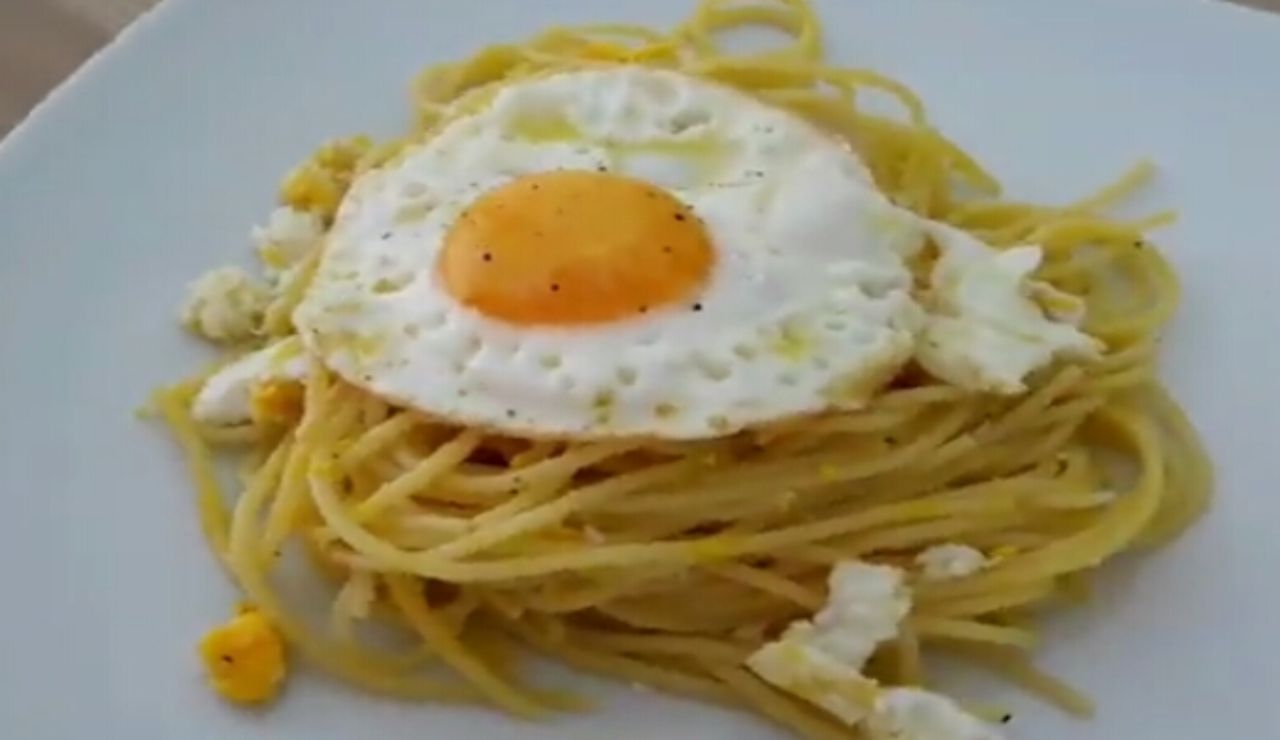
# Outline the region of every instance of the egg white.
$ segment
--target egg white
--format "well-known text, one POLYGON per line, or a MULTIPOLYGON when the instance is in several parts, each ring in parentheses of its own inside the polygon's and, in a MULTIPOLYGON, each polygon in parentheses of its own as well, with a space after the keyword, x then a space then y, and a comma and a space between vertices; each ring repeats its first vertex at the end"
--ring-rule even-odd
POLYGON ((539 436, 648 435, 667 438, 707 437, 776 419, 861 400, 907 358, 921 319, 903 257, 920 242, 909 221, 875 189, 863 164, 845 146, 802 120, 733 90, 670 72, 633 67, 560 74, 508 87, 484 110, 453 122, 430 141, 356 184, 338 212, 320 269, 294 319, 308 347, 345 378, 383 396, 445 419, 539 436), (446 234, 460 213, 480 194, 523 174, 559 168, 597 169, 601 167, 658 183, 702 218, 718 257, 712 277, 693 303, 665 307, 624 321, 577 327, 523 326, 492 320, 456 302, 440 282, 434 266, 446 234))

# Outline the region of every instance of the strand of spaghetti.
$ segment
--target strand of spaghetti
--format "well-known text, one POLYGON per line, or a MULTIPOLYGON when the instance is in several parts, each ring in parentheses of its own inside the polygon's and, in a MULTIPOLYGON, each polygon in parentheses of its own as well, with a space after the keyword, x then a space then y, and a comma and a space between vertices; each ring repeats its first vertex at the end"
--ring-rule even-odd
POLYGON ((647 582, 651 582, 672 573, 672 567, 661 569, 634 568, 610 574, 609 579, 598 579, 575 590, 540 589, 522 593, 522 604, 535 611, 551 614, 564 614, 591 609, 622 596, 639 592, 647 582))
POLYGON ((793 422, 784 425, 780 424, 756 433, 756 441, 763 445, 774 445, 795 435, 816 436, 831 434, 869 433, 889 429, 907 422, 911 417, 923 411, 924 403, 917 406, 887 412, 843 414, 820 418, 810 419, 805 423, 793 422))
POLYGON ((821 507, 816 514, 827 520, 864 513, 884 504, 900 504, 911 501, 921 502, 930 501, 928 505, 943 513, 952 502, 969 503, 982 499, 990 503, 999 502, 1002 510, 1015 511, 1022 500, 1041 491, 1053 490, 1053 484, 1023 474, 982 480, 970 483, 943 485, 931 485, 924 487, 907 487, 897 480, 886 496, 863 495, 842 497, 830 506, 821 507))
POLYGON ((495 493, 508 494, 517 490, 524 484, 542 479, 566 479, 581 470, 609 458, 636 448, 636 442, 612 441, 584 445, 567 450, 559 455, 521 469, 483 476, 455 473, 441 482, 442 487, 464 493, 495 493))
POLYGON ((958 388, 952 386, 938 385, 928 385, 919 387, 904 389, 890 390, 877 400, 877 405, 886 408, 897 408, 928 404, 936 404, 964 400, 966 394, 958 388))
POLYGON ((1114 317, 1107 323, 1088 323, 1087 328, 1105 341, 1114 342, 1139 340, 1151 336, 1159 326, 1166 322, 1175 309, 1180 293, 1179 282, 1170 265, 1152 250, 1143 248, 1127 256, 1130 261, 1137 260, 1141 267, 1138 271, 1156 285, 1144 310, 1133 310, 1114 317))
POLYGON ((392 444, 415 426, 419 421, 412 412, 401 412, 366 430, 339 455, 338 463, 345 469, 350 470, 392 444))
POLYGON ((562 494, 569 479, 553 479, 540 477, 536 482, 526 484, 523 489, 512 498, 474 516, 470 521, 471 528, 476 529, 511 518, 523 512, 545 503, 562 494))
MULTIPOLYGON (((564 29, 556 29, 548 33, 564 32, 571 33, 587 37, 596 36, 613 36, 650 44, 668 41, 668 36, 644 26, 625 24, 596 23, 579 25, 564 29)), ((537 43, 537 36, 532 43, 537 43)))
POLYGON ((1101 513, 1092 527, 1047 545, 1039 550, 1025 554, 1007 564, 1000 564, 965 581, 935 584, 925 594, 929 599, 978 592, 995 586, 1048 577, 1096 565, 1106 558, 1129 545, 1145 528, 1157 509, 1163 492, 1164 476, 1160 443, 1148 420, 1127 408, 1106 408, 1095 414, 1094 421, 1108 426, 1133 447, 1140 471, 1134 488, 1101 513))
MULTIPOLYGON (((296 446, 291 433, 272 452, 266 461, 258 470, 240 495, 239 499, 262 500, 278 490, 287 460, 291 459, 296 446)), ((233 525, 230 529, 228 544, 229 549, 241 551, 254 547, 258 543, 247 543, 236 538, 245 536, 250 530, 242 524, 239 528, 233 525)))
POLYGON ((304 657, 328 671, 370 691, 405 698, 434 700, 448 702, 475 702, 479 696, 469 687, 399 675, 394 661, 380 661, 370 649, 325 641, 312 633, 301 621, 292 617, 282 605, 267 581, 255 546, 259 532, 255 519, 273 491, 270 486, 255 486, 251 485, 236 503, 231 522, 232 539, 238 545, 228 551, 227 563, 246 597, 304 657))
POLYGON ((352 628, 355 621, 369 617, 370 607, 376 595, 376 584, 374 576, 370 571, 357 569, 353 571, 340 589, 332 604, 330 614, 330 633, 338 639, 348 642, 353 641, 352 628))
POLYGON ((393 532, 419 533, 433 535, 445 540, 461 535, 472 527, 472 519, 454 515, 432 513, 428 510, 420 510, 416 507, 401 506, 397 510, 397 515, 389 518, 388 525, 393 532))
POLYGON ((450 633, 456 636, 462 633, 472 615, 476 613, 482 604, 479 595, 473 592, 461 592, 449 603, 435 610, 434 614, 438 615, 439 619, 450 633))
POLYGON ((909 620, 900 626, 898 633, 892 644, 893 652, 896 661, 898 683, 904 685, 922 685, 925 679, 919 639, 916 629, 909 620))
POLYGON ((515 455, 510 459, 509 463, 512 468, 524 468, 552 457, 561 445, 558 441, 540 440, 533 443, 525 450, 515 455))
POLYGON ((1095 212, 1110 208, 1140 189, 1151 179, 1155 171, 1155 166, 1151 161, 1144 159, 1136 163, 1113 182, 1104 186, 1094 193, 1067 206, 1065 210, 1081 212, 1095 212))
POLYGON ((1210 458, 1184 410, 1176 404, 1163 387, 1152 384, 1146 388, 1148 402, 1169 429, 1172 440, 1181 448, 1178 457, 1189 463, 1191 470, 1188 483, 1189 507, 1184 513, 1184 519, 1170 523, 1177 531, 1202 514, 1210 503, 1210 492, 1213 486, 1214 470, 1210 458))
MULTIPOLYGON (((242 456, 236 471, 236 479, 242 488, 248 485, 257 471, 279 444, 278 438, 270 440, 264 440, 242 456)), ((287 430, 281 434, 288 434, 287 430)))
POLYGON ((1104 405, 1104 401, 1097 398, 1083 398, 1060 406, 1045 412, 1036 422, 1037 427, 1044 425, 1050 426, 1047 430, 1033 429, 1027 430, 1028 437, 1016 446, 1005 443, 987 446, 975 455, 968 469, 989 471, 993 475, 1001 475, 1024 469, 1047 457, 1051 457, 1078 433, 1079 427, 1088 421, 1093 413, 1104 405), (994 452, 998 449, 1007 451, 1007 457, 997 460, 994 452))
POLYGON ((821 594, 791 579, 769 570, 736 563, 723 563, 708 568, 709 572, 737 583, 791 602, 808 610, 816 612, 824 605, 825 599, 821 594))
POLYGON ((1062 213, 1060 209, 1029 203, 1015 201, 978 199, 959 203, 947 213, 946 220, 953 225, 972 231, 979 231, 1029 219, 1042 220, 1057 218, 1062 213))
POLYGON ((690 599, 705 598, 702 594, 688 593, 658 600, 650 595, 628 601, 616 600, 599 606, 600 613, 610 620, 638 629, 683 634, 720 634, 733 631, 742 625, 765 624, 780 627, 808 613, 798 608, 772 600, 767 603, 739 598, 733 603, 718 600, 715 612, 703 609, 690 614, 690 599))
POLYGON ((208 447, 201 438, 188 410, 189 398, 179 396, 176 391, 165 389, 154 394, 153 402, 173 432, 183 451, 197 491, 197 506, 202 532, 217 557, 223 561, 226 557, 229 521, 223 494, 219 484, 208 447))
POLYGON ((1167 227, 1172 225, 1177 222, 1178 218, 1177 212, 1172 210, 1163 210, 1140 218, 1129 223, 1142 232, 1146 232, 1167 227))
POLYGON ((801 509, 796 505, 797 495, 793 492, 785 491, 780 494, 742 497, 716 505, 669 505, 639 519, 628 515, 612 516, 606 514, 592 515, 593 520, 599 522, 610 534, 600 542, 588 541, 598 545, 604 542, 645 542, 685 537, 689 532, 716 526, 716 522, 733 522, 722 530, 723 535, 731 530, 750 531, 758 528, 757 523, 782 515, 788 515, 801 509))
POLYGON ((488 526, 423 553, 420 562, 428 563, 434 560, 453 559, 470 555, 512 538, 561 522, 572 512, 586 509, 608 500, 680 477, 697 468, 697 461, 681 460, 631 473, 620 475, 602 482, 574 489, 555 500, 492 522, 488 526))
POLYGON ((478 659, 431 611, 421 593, 420 584, 405 576, 384 575, 382 579, 394 604, 399 608, 405 619, 432 652, 475 686, 477 690, 496 705, 518 716, 535 718, 545 713, 547 709, 522 691, 509 684, 478 659))
POLYGON ((1070 714, 1081 717, 1091 717, 1094 713, 1094 703, 1071 686, 1037 669, 1022 652, 1005 648, 984 648, 957 644, 946 648, 948 652, 953 652, 1008 677, 1016 683, 1039 695, 1070 714))
POLYGON ((566 631, 566 639, 574 644, 616 653, 669 655, 706 662, 734 665, 742 663, 751 652, 750 648, 704 637, 659 635, 628 632, 573 628, 566 631))
POLYGON ((1063 368, 1046 383, 1023 398, 1008 412, 984 429, 977 431, 974 436, 977 440, 984 443, 996 441, 1026 425, 1043 412, 1057 398, 1064 394, 1084 378, 1084 372, 1077 366, 1072 365, 1063 368))
POLYGON ((998 588, 992 587, 982 592, 949 599, 936 599, 928 600, 920 599, 920 590, 915 591, 922 611, 933 616, 959 618, 986 615, 1028 605, 1045 600, 1055 593, 1054 583, 1046 579, 1036 581, 1016 584, 998 588))
POLYGON ((391 410, 387 403, 377 396, 372 394, 368 394, 361 398, 360 413, 360 424, 366 427, 376 425, 387 419, 391 410))
POLYGON ((855 558, 872 552, 902 550, 925 546, 931 543, 964 540, 986 531, 999 530, 1025 520, 1025 515, 1012 512, 1003 516, 982 516, 954 517, 871 531, 865 534, 841 539, 831 542, 839 551, 842 559, 855 558))
POLYGON ((851 731, 836 725, 829 719, 817 715, 770 687, 742 668, 709 667, 710 671, 749 705, 779 724, 811 740, 851 740, 851 731))
POLYGON ((976 621, 950 618, 934 617, 921 615, 911 617, 911 625, 920 637, 927 640, 951 640, 1002 645, 1026 649, 1033 647, 1036 643, 1035 635, 1023 629, 994 625, 976 621))
POLYGON ((405 551, 371 534, 346 514, 323 468, 313 464, 310 489, 317 508, 327 524, 352 548, 370 558, 384 569, 457 582, 499 581, 537 576, 560 571, 580 571, 625 566, 727 561, 735 557, 759 553, 824 539, 878 525, 972 512, 1008 510, 1009 502, 954 502, 942 508, 933 502, 902 502, 828 521, 799 525, 742 537, 709 536, 697 540, 633 545, 607 545, 541 555, 473 562, 444 561, 429 552, 415 553, 405 551))
POLYGON ((322 382, 323 373, 313 373, 307 383, 314 383, 322 389, 314 392, 308 387, 307 392, 318 398, 315 404, 306 408, 297 430, 293 452, 285 467, 279 491, 269 511, 260 545, 260 557, 269 562, 292 530, 307 500, 305 475, 312 456, 312 448, 317 439, 337 437, 346 426, 355 421, 359 411, 358 403, 348 397, 345 386, 335 385, 325 390, 322 382))
POLYGON ((1149 337, 1144 340, 1132 343, 1120 348, 1115 349, 1101 360, 1091 366, 1090 372, 1104 374, 1109 371, 1121 370, 1137 366, 1149 366, 1156 358, 1158 348, 1153 337, 1149 337))
POLYGON ((747 26, 765 26, 782 32, 795 38, 791 45, 763 52, 751 53, 747 58, 766 60, 800 59, 815 60, 822 57, 821 41, 817 33, 818 20, 806 0, 781 0, 776 4, 762 5, 732 6, 716 0, 710 0, 697 6, 692 17, 675 30, 677 38, 687 41, 694 51, 703 57, 724 57, 726 52, 714 39, 715 34, 747 26))
POLYGON ((1128 247, 1142 239, 1143 227, 1139 224, 1129 224, 1089 217, 1079 217, 1061 218, 1048 221, 1031 230, 1025 237, 1026 242, 1042 246, 1050 255, 1059 250, 1068 250, 1082 243, 1091 242, 1110 242, 1128 247))
MULTIPOLYGON (((499 580, 570 569, 559 565, 565 563, 573 564, 593 553, 595 558, 587 558, 594 567, 607 567, 633 560, 635 554, 661 545, 636 545, 590 550, 585 553, 573 552, 516 559, 524 568, 501 561, 482 563, 458 563, 443 561, 429 553, 405 551, 372 534, 347 514, 332 485, 335 473, 331 462, 318 458, 313 461, 309 478, 312 498, 327 526, 350 547, 369 558, 383 571, 404 572, 456 582, 472 580, 499 580)), ((675 549, 687 560, 697 549, 697 543, 681 543, 662 549, 664 555, 675 549)))
POLYGON ((1091 382, 1090 387, 1095 390, 1110 392, 1122 391, 1126 389, 1149 385, 1153 381, 1157 370, 1151 365, 1138 365, 1097 379, 1091 382))
POLYGON ((961 428, 971 409, 968 404, 962 404, 942 413, 911 441, 887 452, 864 459, 850 460, 849 450, 832 450, 790 459, 740 463, 712 477, 685 485, 674 485, 665 490, 674 499, 689 496, 742 495, 748 492, 760 492, 794 490, 821 485, 829 485, 866 479, 904 467, 918 460, 961 428))
POLYGON ((554 639, 542 631, 534 628, 528 621, 502 618, 502 625, 525 643, 546 654, 581 670, 632 683, 655 687, 669 692, 719 704, 734 704, 734 696, 714 681, 654 663, 608 653, 586 650, 567 644, 561 639, 554 639))
POLYGON ((472 453, 482 441, 482 433, 478 430, 468 428, 421 460, 412 470, 386 483, 369 497, 355 506, 351 512, 353 519, 358 522, 369 521, 388 508, 405 500, 422 490, 428 488, 441 479, 472 453))
POLYGON ((784 62, 734 58, 722 58, 697 64, 692 70, 698 76, 738 85, 749 83, 751 87, 768 89, 772 87, 790 88, 802 83, 806 85, 816 82, 825 82, 840 86, 848 86, 855 89, 865 87, 887 93, 903 106, 913 126, 924 126, 927 120, 922 103, 914 93, 900 83, 870 70, 826 67, 805 62, 784 62))

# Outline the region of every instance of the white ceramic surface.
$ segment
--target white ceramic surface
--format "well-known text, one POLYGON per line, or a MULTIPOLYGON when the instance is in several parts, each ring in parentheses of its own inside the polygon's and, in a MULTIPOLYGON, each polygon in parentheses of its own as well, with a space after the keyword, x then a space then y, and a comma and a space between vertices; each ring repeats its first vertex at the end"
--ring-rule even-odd
MULTIPOLYGON (((601 703, 599 713, 532 727, 482 712, 403 704, 369 697, 305 672, 270 713, 232 711, 205 690, 192 644, 235 598, 199 540, 190 492, 177 454, 161 433, 131 416, 151 386, 190 370, 203 355, 173 324, 184 282, 209 266, 248 257, 246 229, 266 213, 279 175, 325 137, 363 130, 390 134, 407 117, 406 85, 419 66, 532 32, 551 21, 633 20, 668 25, 689 10, 690 0, 602 3, 589 0, 346 0, 169 0, 62 88, 0 147, 0 651, 0 736, 22 740, 101 737, 187 740, 399 738, 771 738, 775 731, 748 718, 618 687, 588 684, 601 703)), ((1097 696, 1100 716, 1092 723, 1075 722, 988 683, 966 682, 965 692, 1014 703, 1014 737, 1194 740, 1211 737, 1280 738, 1280 637, 1276 631, 1280 561, 1280 311, 1280 19, 1214 2, 1011 0, 829 0, 819 3, 837 59, 878 68, 916 87, 943 128, 1004 176, 1012 194, 1061 201, 1091 189, 1138 156, 1155 158, 1163 171, 1144 204, 1180 207, 1185 217, 1161 238, 1186 279, 1185 306, 1166 339, 1165 375, 1205 435, 1220 468, 1219 499, 1210 516, 1184 540, 1156 557, 1130 559, 1110 569, 1095 603, 1055 618, 1043 651, 1044 662, 1097 696)))

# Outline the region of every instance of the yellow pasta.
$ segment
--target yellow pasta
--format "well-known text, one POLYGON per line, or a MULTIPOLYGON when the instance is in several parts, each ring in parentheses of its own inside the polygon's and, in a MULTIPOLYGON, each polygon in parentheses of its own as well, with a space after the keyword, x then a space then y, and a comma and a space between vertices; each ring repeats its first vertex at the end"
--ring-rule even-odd
MULTIPOLYGON (((486 703, 525 717, 578 705, 569 697, 525 684, 508 655, 510 640, 591 671, 761 713, 807 738, 853 738, 856 732, 767 685, 741 666, 743 656, 825 601, 825 576, 835 561, 854 558, 903 565, 932 543, 963 542, 985 550, 995 564, 958 580, 913 583, 914 607, 902 633, 871 664, 872 677, 893 683, 923 681, 934 648, 957 652, 1080 714, 1091 710, 1085 698, 1031 667, 1032 608, 1061 602, 1100 564, 1136 546, 1165 542, 1194 521, 1207 505, 1213 472, 1189 422, 1154 379, 1154 342, 1178 301, 1176 276, 1144 234, 1169 216, 1121 222, 1104 215, 1152 174, 1146 162, 1092 196, 1058 207, 999 200, 997 181, 931 125, 921 101, 901 84, 873 72, 832 66, 822 59, 820 24, 805 0, 705 1, 671 33, 630 26, 561 28, 424 71, 415 84, 416 134, 376 149, 381 162, 406 142, 426 137, 504 84, 564 69, 625 62, 662 66, 728 83, 802 115, 851 142, 893 201, 1004 246, 1030 239, 1045 248, 1040 277, 1086 298, 1088 331, 1108 344, 1099 363, 1047 372, 1019 399, 987 398, 923 380, 887 390, 863 409, 784 423, 711 442, 616 441, 564 443, 514 439, 442 424, 373 398, 314 363, 307 377, 302 418, 285 428, 209 429, 193 421, 189 407, 200 377, 157 393, 156 405, 188 456, 205 535, 246 596, 307 660, 366 689, 408 698, 486 703), (335 584, 331 630, 314 626, 276 591, 278 552, 302 548, 335 584), (411 660, 361 641, 360 622, 391 624, 423 648, 411 660), (736 55, 719 35, 746 26, 766 26, 788 39, 774 48, 736 55), (237 496, 226 497, 213 463, 220 456, 247 456, 248 474, 237 496), (858 100, 870 91, 894 98, 902 111, 897 119, 863 111, 858 100), (1117 474, 1113 459, 1127 460, 1132 471, 1117 474)), ((313 253, 266 312, 265 334, 282 337, 318 259, 313 253)))

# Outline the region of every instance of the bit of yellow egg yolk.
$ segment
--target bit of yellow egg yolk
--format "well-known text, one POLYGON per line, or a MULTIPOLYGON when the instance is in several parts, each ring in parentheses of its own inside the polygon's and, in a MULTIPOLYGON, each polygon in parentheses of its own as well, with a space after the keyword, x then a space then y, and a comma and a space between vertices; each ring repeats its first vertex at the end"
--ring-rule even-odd
POLYGON ((260 612, 250 608, 244 610, 228 622, 208 632, 200 642, 199 652, 214 690, 228 700, 240 703, 261 703, 274 699, 287 672, 283 641, 272 625, 260 612))
POLYGON ((253 386, 250 401, 250 417, 256 424, 289 425, 300 419, 303 411, 304 388, 302 384, 294 381, 267 381, 253 386))
POLYGON ((483 195, 457 220, 448 233, 437 265, 443 284, 455 299, 490 317, 519 325, 578 325, 613 321, 683 301, 691 301, 706 283, 716 257, 704 227, 687 206, 663 190, 642 181, 605 172, 558 170, 522 176, 483 195))

